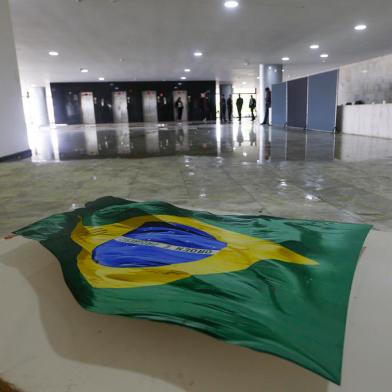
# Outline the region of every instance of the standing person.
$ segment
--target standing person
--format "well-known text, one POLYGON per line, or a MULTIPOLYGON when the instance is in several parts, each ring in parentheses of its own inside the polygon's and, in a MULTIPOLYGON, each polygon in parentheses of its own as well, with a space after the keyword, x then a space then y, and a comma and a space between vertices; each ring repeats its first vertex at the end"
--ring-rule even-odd
POLYGON ((228 99, 227 100, 228 119, 229 122, 232 122, 233 105, 233 103, 232 94, 230 94, 228 99))
POLYGON ((178 121, 182 121, 182 118, 184 106, 182 101, 181 97, 179 97, 176 102, 175 105, 177 112, 177 119, 178 121))
POLYGON ((203 122, 207 122, 209 114, 208 105, 209 107, 209 103, 208 90, 207 92, 201 93, 200 103, 201 117, 203 122))
POLYGON ((205 112, 206 116, 205 121, 206 122, 210 120, 211 106, 211 95, 209 89, 207 92, 206 90, 205 96, 206 98, 204 102, 205 104, 205 112))
POLYGON ((201 119, 203 122, 206 118, 205 103, 205 93, 201 93, 200 97, 199 108, 200 106, 201 119))
POLYGON ((226 99, 224 95, 224 94, 221 95, 220 106, 220 113, 221 123, 226 123, 226 99))
POLYGON ((239 98, 237 99, 236 104, 238 112, 239 118, 239 122, 241 122, 242 118, 242 114, 243 100, 240 94, 239 93, 239 98))
POLYGON ((265 90, 265 115, 263 123, 260 125, 269 125, 269 110, 271 107, 272 100, 272 96, 271 91, 269 87, 268 86, 265 90))
POLYGON ((255 121, 255 117, 256 119, 254 112, 256 108, 256 99, 251 95, 250 101, 249 103, 249 107, 251 111, 252 119, 252 121, 255 121))
POLYGON ((158 112, 158 120, 161 121, 168 121, 167 110, 167 100, 163 93, 160 93, 158 97, 157 96, 158 112))

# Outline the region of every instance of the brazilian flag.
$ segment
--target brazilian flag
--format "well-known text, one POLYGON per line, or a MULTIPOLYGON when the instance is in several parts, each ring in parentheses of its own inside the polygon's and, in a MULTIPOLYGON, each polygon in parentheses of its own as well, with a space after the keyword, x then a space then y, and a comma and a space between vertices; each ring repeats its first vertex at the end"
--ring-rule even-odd
POLYGON ((85 208, 49 217, 15 233, 38 241, 59 259, 66 282, 78 302, 86 309, 98 313, 152 320, 182 325, 205 333, 230 343, 273 354, 294 362, 336 383, 340 383, 346 319, 350 290, 358 258, 370 226, 342 223, 284 219, 265 216, 219 216, 209 213, 182 209, 164 202, 146 202, 142 203, 107 197, 87 204, 85 208))

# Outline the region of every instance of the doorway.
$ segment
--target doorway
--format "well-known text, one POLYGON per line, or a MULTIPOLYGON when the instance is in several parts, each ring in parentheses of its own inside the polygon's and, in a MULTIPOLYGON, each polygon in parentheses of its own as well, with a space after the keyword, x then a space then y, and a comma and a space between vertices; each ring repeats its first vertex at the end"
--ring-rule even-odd
MULTIPOLYGON (((238 88, 234 88, 233 95, 232 94, 233 100, 233 116, 237 118, 239 117, 238 111, 236 103, 238 98, 240 94, 242 98, 244 102, 243 101, 242 114, 242 118, 251 118, 251 111, 249 107, 251 96, 253 96, 253 98, 257 99, 257 90, 253 88, 254 89, 238 88)), ((257 111, 256 114, 258 114, 257 111)))
POLYGON ((143 97, 143 116, 144 122, 158 122, 157 100, 157 92, 155 91, 143 91, 142 95, 143 97))
POLYGON ((187 91, 174 91, 173 93, 174 113, 174 120, 177 121, 188 121, 188 95, 187 91), (176 102, 180 97, 183 104, 183 108, 182 119, 178 119, 178 114, 176 106, 176 102))
POLYGON ((115 91, 117 92, 113 92, 112 98, 113 106, 113 117, 114 123, 128 123, 128 118, 127 97, 127 93, 124 91, 115 91))
POLYGON ((80 94, 81 98, 81 108, 82 120, 83 124, 95 124, 96 122, 95 113, 94 100, 93 93, 91 92, 83 92, 80 94))

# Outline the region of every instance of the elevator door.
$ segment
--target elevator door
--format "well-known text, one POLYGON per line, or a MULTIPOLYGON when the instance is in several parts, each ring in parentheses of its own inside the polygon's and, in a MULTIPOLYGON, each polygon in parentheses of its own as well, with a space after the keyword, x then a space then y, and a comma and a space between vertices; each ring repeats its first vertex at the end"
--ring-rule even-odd
POLYGON ((174 113, 174 118, 176 122, 178 119, 178 113, 176 107, 176 102, 180 97, 183 104, 182 122, 183 121, 188 121, 188 96, 187 91, 174 91, 173 93, 174 113))
POLYGON ((128 123, 128 118, 127 97, 127 93, 124 91, 115 91, 117 92, 113 92, 112 98, 113 106, 113 117, 114 123, 128 123))
POLYGON ((83 124, 95 124, 96 122, 95 115, 94 100, 93 93, 91 92, 82 92, 81 95, 81 104, 82 120, 83 124))
POLYGON ((156 91, 143 91, 143 116, 144 122, 158 122, 157 100, 157 95, 156 91))

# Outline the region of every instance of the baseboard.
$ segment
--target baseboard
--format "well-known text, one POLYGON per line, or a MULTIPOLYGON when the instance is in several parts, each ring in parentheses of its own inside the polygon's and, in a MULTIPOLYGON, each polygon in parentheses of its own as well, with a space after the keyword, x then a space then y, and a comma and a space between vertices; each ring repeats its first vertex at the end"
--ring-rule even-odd
POLYGON ((0 162, 15 161, 24 159, 28 158, 32 156, 32 151, 29 149, 6 156, 0 157, 0 162))

